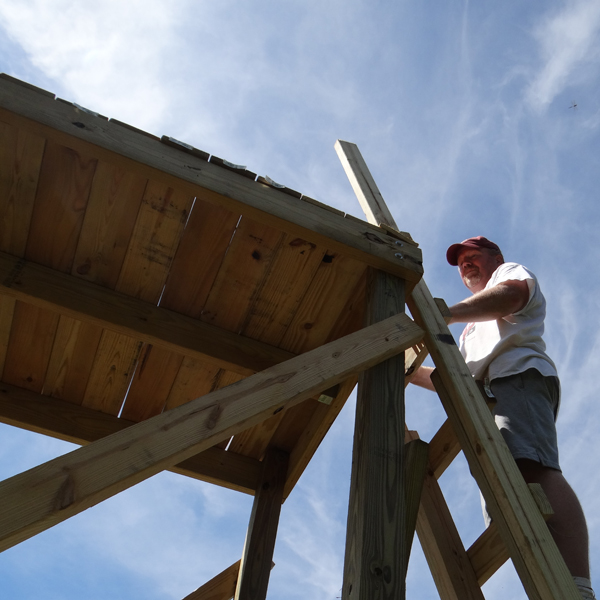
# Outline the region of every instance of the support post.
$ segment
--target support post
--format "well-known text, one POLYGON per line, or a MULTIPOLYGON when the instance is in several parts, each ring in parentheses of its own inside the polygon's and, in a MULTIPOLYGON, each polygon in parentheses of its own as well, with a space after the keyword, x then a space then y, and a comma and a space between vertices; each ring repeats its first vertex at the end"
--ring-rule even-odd
MULTIPOLYGON (((405 598, 405 525, 406 521, 404 487, 404 355, 398 355, 362 373, 359 379, 347 534, 342 598, 346 600, 371 600, 375 598, 405 598)), ((375 323, 391 315, 405 311, 404 285, 402 281, 383 272, 369 272, 367 324, 375 323)))
POLYGON ((235 600, 264 600, 266 596, 282 502, 289 459, 289 455, 284 451, 271 447, 267 452, 263 461, 263 468, 259 484, 255 496, 241 564, 235 596, 235 600))

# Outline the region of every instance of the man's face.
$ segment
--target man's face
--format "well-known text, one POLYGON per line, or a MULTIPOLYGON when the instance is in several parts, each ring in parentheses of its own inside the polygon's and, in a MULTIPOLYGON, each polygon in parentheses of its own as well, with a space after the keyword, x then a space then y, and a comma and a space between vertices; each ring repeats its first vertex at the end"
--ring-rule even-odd
POLYGON ((497 268, 503 261, 502 255, 493 255, 486 249, 463 248, 458 255, 458 264, 459 272, 464 283, 469 290, 473 293, 483 290, 492 275, 497 268))

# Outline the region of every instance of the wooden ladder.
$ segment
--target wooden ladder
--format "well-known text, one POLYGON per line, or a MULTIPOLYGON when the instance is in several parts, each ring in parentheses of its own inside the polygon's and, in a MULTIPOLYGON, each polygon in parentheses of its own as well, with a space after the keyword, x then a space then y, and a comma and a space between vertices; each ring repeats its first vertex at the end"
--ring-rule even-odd
MULTIPOLYGON (((484 598, 481 587, 510 556, 530 600, 581 600, 578 591, 544 521, 552 511, 540 487, 526 485, 462 356, 447 326, 443 312, 444 304, 433 299, 425 283, 421 280, 406 301, 414 320, 425 332, 424 347, 415 348, 411 357, 413 364, 406 371, 407 381, 429 352, 436 368, 431 379, 449 418, 429 443, 429 463, 422 490, 417 522, 417 532, 441 599, 446 600, 480 600, 484 598), (464 548, 437 480, 462 448, 494 522, 468 550, 464 548)), ((398 240, 398 252, 402 253, 403 244, 411 242, 410 237, 400 232, 356 145, 338 140, 336 150, 369 222, 382 227, 398 240)), ((347 567, 344 576, 343 598, 349 600, 363 599, 347 590, 347 567)), ((418 438, 415 432, 407 432, 406 441, 418 438)))

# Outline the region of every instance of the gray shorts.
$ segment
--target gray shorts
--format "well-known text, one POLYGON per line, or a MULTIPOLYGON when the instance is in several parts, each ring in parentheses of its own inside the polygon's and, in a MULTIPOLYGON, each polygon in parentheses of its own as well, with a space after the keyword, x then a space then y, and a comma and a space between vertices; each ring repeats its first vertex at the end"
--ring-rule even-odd
POLYGON ((528 459, 560 471, 555 423, 560 395, 560 386, 558 377, 544 376, 536 369, 530 369, 522 373, 492 380, 490 386, 497 402, 493 410, 495 421, 514 459, 528 459))

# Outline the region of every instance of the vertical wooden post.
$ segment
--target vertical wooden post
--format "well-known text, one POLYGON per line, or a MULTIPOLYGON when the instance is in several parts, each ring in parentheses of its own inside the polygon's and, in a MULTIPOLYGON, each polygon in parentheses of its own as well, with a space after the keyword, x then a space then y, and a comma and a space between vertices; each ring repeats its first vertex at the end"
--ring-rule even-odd
MULTIPOLYGON (((404 354, 385 361, 362 373, 359 380, 354 441, 352 471, 342 598, 346 600, 372 600, 376 598, 404 599, 405 595, 405 566, 404 428, 404 354)), ((369 271, 367 324, 375 323, 387 317, 405 311, 404 282, 383 272, 369 271)))
POLYGON ((265 456, 262 473, 255 497, 245 544, 235 596, 235 600, 264 600, 266 596, 281 507, 283 499, 283 493, 287 472, 289 455, 285 452, 275 448, 269 448, 265 456))

